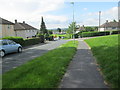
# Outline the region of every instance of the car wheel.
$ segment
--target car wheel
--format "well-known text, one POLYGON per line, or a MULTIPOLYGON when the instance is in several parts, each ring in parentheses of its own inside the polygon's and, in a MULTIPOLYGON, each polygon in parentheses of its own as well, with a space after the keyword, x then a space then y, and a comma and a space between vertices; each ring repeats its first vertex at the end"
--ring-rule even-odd
POLYGON ((21 53, 22 52, 22 48, 20 46, 18 49, 18 53, 21 53))
POLYGON ((0 56, 3 57, 5 56, 5 53, 2 49, 0 52, 0 56))

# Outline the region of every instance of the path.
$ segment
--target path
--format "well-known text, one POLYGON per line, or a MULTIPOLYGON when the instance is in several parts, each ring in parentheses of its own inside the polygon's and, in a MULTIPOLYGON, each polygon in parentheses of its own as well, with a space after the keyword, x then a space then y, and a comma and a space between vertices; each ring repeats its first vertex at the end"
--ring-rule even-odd
POLYGON ((94 57, 93 58, 92 53, 91 51, 85 42, 83 40, 85 39, 81 39, 80 41, 79 39, 79 44, 78 49, 75 56, 74 57, 70 64, 66 73, 63 78, 59 87, 62 88, 107 88, 107 87, 104 83, 103 77, 102 77, 97 69, 97 68, 94 57))

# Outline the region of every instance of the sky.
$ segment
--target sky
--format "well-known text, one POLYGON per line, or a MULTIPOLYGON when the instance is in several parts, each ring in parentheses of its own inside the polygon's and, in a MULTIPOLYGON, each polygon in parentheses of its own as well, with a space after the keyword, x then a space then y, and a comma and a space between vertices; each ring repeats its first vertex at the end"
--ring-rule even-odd
POLYGON ((74 9, 74 18, 77 24, 78 25, 83 26, 81 25, 90 26, 98 26, 99 22, 99 11, 101 11, 101 24, 105 23, 106 20, 110 21, 117 20, 118 20, 118 2, 119 0, 81 0, 0 0, 0 17, 1 17, 8 20, 12 22, 14 22, 14 21, 16 18, 18 22, 22 22, 24 21, 29 24, 39 29, 40 27, 41 21, 41 17, 43 16, 47 29, 63 28, 67 28, 69 25, 73 20, 73 7, 74 9), (74 8, 73 6, 70 2, 74 1, 74 8))

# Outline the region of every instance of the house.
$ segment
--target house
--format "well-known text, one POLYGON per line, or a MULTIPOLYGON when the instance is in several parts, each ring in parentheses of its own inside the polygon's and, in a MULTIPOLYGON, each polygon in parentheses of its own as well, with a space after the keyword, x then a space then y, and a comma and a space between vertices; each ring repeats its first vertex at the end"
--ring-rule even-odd
POLYGON ((14 27, 14 23, 11 22, 0 17, 0 38, 8 36, 15 36, 14 27))
POLYGON ((119 28, 118 27, 119 25, 118 24, 120 23, 116 22, 108 22, 108 20, 105 21, 107 22, 101 25, 99 30, 102 31, 107 31, 118 30, 119 28))
POLYGON ((85 30, 85 26, 84 25, 80 27, 79 24, 76 29, 76 32, 74 33, 79 33, 80 31, 85 30))
POLYGON ((16 19, 15 21, 14 29, 15 31, 15 35, 19 37, 28 38, 30 38, 36 36, 38 29, 35 28, 31 26, 24 22, 26 21, 23 21, 23 23, 16 22, 18 21, 16 19))

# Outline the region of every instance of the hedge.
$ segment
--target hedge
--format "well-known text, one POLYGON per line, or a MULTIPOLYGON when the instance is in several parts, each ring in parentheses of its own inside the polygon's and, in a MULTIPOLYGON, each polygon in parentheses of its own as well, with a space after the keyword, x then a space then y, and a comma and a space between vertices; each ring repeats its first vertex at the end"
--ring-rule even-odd
POLYGON ((116 30, 114 31, 104 31, 100 32, 96 31, 92 32, 83 32, 77 33, 82 37, 88 37, 101 36, 113 34, 120 34, 120 30, 116 30))
POLYGON ((112 31, 112 34, 120 34, 120 30, 115 30, 117 31, 112 31))
POLYGON ((5 37, 1 39, 6 39, 15 41, 17 43, 21 44, 23 47, 26 46, 32 45, 40 43, 44 43, 44 36, 40 36, 36 38, 26 39, 21 38, 23 37, 5 37))
POLYGON ((82 37, 90 37, 99 36, 110 35, 110 31, 105 31, 103 32, 83 32, 78 34, 82 37))
POLYGON ((24 39, 21 37, 5 37, 1 39, 6 39, 16 41, 14 42, 18 43, 22 45, 24 45, 24 39))
POLYGON ((24 45, 22 46, 26 46, 38 44, 40 43, 40 38, 32 38, 30 39, 25 39, 24 41, 24 45))

